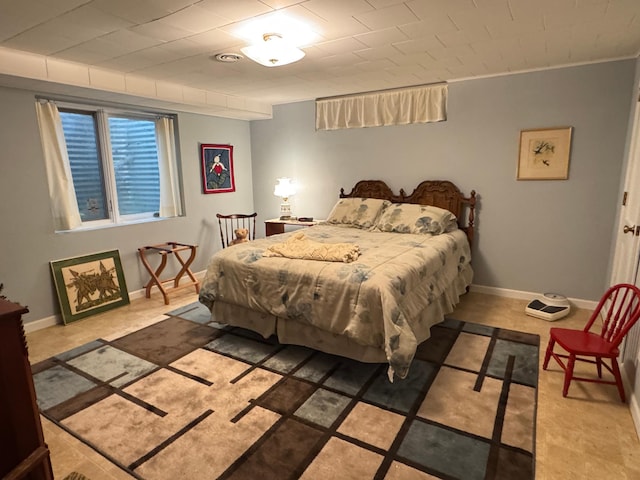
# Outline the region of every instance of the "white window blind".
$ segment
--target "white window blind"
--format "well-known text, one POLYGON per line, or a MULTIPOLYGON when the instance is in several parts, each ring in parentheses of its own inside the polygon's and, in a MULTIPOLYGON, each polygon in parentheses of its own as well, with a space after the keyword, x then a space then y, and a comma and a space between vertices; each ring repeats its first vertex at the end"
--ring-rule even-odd
POLYGON ((316 130, 329 130, 423 123, 444 121, 447 117, 446 109, 448 88, 447 84, 423 86, 381 91, 321 99, 316 100, 316 130))
POLYGON ((104 186, 104 175, 97 136, 95 115, 91 113, 67 112, 60 112, 71 168, 77 204, 83 222, 108 219, 107 195, 104 186))

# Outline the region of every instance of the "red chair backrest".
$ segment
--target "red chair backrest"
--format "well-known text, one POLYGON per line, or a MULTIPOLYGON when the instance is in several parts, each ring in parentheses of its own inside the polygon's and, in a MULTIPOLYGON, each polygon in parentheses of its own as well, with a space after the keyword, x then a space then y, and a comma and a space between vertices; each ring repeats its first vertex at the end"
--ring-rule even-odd
POLYGON ((602 327, 600 336, 612 344, 612 347, 617 347, 625 336, 640 317, 640 289, 634 285, 628 284, 618 284, 609 288, 602 297, 584 329, 584 331, 589 331, 591 327, 597 318, 602 318, 602 327))

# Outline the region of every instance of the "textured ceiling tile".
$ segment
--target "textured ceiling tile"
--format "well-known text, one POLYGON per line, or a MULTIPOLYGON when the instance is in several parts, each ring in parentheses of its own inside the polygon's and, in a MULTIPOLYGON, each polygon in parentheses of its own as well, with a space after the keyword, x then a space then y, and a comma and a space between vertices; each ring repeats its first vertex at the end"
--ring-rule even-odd
POLYGON ((264 2, 256 0, 235 0, 232 2, 222 2, 218 0, 203 0, 197 3, 197 6, 212 12, 229 20, 229 22, 236 22, 273 11, 273 8, 269 6, 264 2))
POLYGON ((135 25, 132 22, 102 11, 90 5, 85 5, 50 20, 50 24, 56 28, 66 32, 69 36, 81 38, 97 36, 135 25))
POLYGON ((430 55, 426 52, 422 52, 420 53, 408 54, 395 57, 391 59, 393 63, 400 67, 420 66, 422 68, 429 68, 438 62, 430 55))
POLYGON ((161 18, 171 13, 173 10, 161 6, 152 0, 95 0, 90 4, 96 8, 129 21, 135 24, 141 24, 161 18))
POLYGON ((486 27, 492 38, 512 38, 527 33, 540 32, 544 32, 544 25, 542 17, 533 17, 525 21, 520 21, 492 22, 487 23, 486 27))
POLYGON ((476 8, 476 5, 473 0, 411 0, 404 3, 422 18, 429 16, 431 12, 440 13, 446 13, 457 12, 476 8))
POLYGON ((2 46, 39 54, 48 55, 61 51, 76 45, 78 41, 53 28, 45 24, 25 31, 2 43, 2 46))
POLYGON ((384 8, 361 14, 355 16, 356 19, 372 30, 379 30, 400 24, 412 23, 419 20, 411 10, 403 4, 385 8, 384 8))
POLYGON ((209 51, 213 52, 226 49, 233 46, 243 46, 247 43, 243 41, 225 31, 218 29, 213 29, 202 33, 188 36, 187 39, 188 40, 203 47, 207 47, 209 51))
POLYGON ((377 60, 383 58, 394 58, 403 54, 397 50, 397 49, 390 45, 384 46, 359 50, 354 52, 357 56, 367 60, 377 60))
POLYGON ((89 4, 93 0, 57 0, 54 2, 46 0, 20 0, 20 2, 14 2, 10 0, 4 3, 20 3, 23 8, 28 9, 32 11, 37 10, 44 12, 50 17, 54 17, 77 8, 83 5, 89 4))
POLYGON ((360 71, 371 72, 383 70, 387 72, 391 69, 398 68, 389 58, 382 58, 377 60, 361 62, 355 65, 355 68, 360 71))
POLYGON ((367 46, 355 38, 349 37, 325 42, 316 45, 315 48, 321 51, 323 54, 332 55, 351 52, 355 50, 359 50, 364 48, 367 46))
POLYGON ((309 0, 303 4, 303 7, 309 10, 320 17, 326 20, 333 20, 341 17, 357 15, 363 13, 373 11, 374 7, 368 2, 364 0, 309 0))
POLYGON ((432 56, 437 60, 441 60, 445 59, 454 58, 460 56, 470 55, 474 54, 474 52, 469 45, 462 45, 456 47, 446 48, 442 47, 436 48, 432 48, 428 49, 428 53, 432 56))
POLYGON ((209 10, 196 6, 191 6, 169 15, 157 21, 157 24, 188 31, 191 34, 201 33, 229 23, 228 19, 209 10))
POLYGON ((410 38, 419 38, 439 33, 454 32, 459 31, 458 27, 454 24, 448 16, 443 16, 437 21, 424 20, 401 25, 398 28, 410 38))
MULTIPOLYGON (((37 0, 5 1, 0 4, 1 15, 0 16, 0 41, 10 38, 18 33, 38 25, 53 18, 67 10, 62 8, 52 9, 50 5, 43 4, 37 0)), ((68 9, 74 8, 69 5, 68 9)), ((56 2, 49 2, 48 3, 53 4, 56 2)))
POLYGON ((326 40, 340 39, 346 36, 352 36, 372 31, 367 27, 352 17, 345 17, 334 21, 325 22, 315 25, 315 31, 326 40))
POLYGON ((260 0, 265 4, 274 9, 279 9, 299 4, 305 3, 305 0, 260 0))
POLYGON ((91 41, 97 44, 106 51, 112 53, 114 57, 122 54, 133 52, 154 46, 163 43, 161 40, 142 35, 130 30, 121 30, 102 36, 91 41))
POLYGON ((84 43, 61 51, 56 54, 57 57, 67 60, 92 65, 105 61, 113 57, 112 55, 102 49, 96 47, 94 42, 90 42, 90 46, 84 43))
POLYGON ((471 44, 475 42, 479 42, 492 39, 489 33, 486 29, 479 29, 472 32, 464 31, 446 32, 437 34, 436 36, 445 47, 451 47, 460 45, 471 44))
POLYGON ((368 4, 369 2, 374 8, 379 9, 404 3, 404 0, 368 0, 368 4))
POLYGON ((151 22, 131 28, 130 31, 140 35, 165 42, 174 40, 192 35, 194 33, 182 28, 166 24, 159 20, 153 22, 151 22))
POLYGON ((152 0, 154 4, 160 7, 160 8, 164 8, 172 12, 178 11, 191 5, 199 3, 199 0, 152 0))
POLYGON ((529 0, 509 0, 509 6, 513 19, 517 21, 525 21, 532 16, 561 14, 574 10, 576 4, 576 0, 537 0, 533 2, 529 0))
POLYGON ((373 47, 405 41, 407 40, 407 36, 396 27, 375 31, 357 35, 354 38, 369 47, 373 47))
POLYGON ((425 52, 430 49, 444 48, 442 44, 435 36, 428 38, 423 38, 416 40, 411 40, 402 42, 398 42, 393 44, 394 48, 405 54, 411 54, 416 53, 425 52))

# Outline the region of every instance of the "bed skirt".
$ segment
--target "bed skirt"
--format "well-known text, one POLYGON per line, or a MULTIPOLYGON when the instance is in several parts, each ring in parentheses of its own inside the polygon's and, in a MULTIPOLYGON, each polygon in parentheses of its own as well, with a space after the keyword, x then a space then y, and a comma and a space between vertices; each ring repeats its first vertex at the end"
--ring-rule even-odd
MULTIPOLYGON (((212 310, 212 321, 222 324, 244 328, 258 333, 265 338, 276 335, 281 344, 291 344, 304 346, 327 353, 342 356, 363 362, 372 363, 387 363, 387 356, 383 345, 366 345, 359 343, 354 338, 318 329, 312 325, 278 317, 221 301, 215 301, 212 310)), ((467 265, 444 292, 426 308, 422 312, 413 329, 418 345, 430 337, 430 328, 443 320, 445 315, 451 313, 470 284, 473 276, 471 266, 467 265)))

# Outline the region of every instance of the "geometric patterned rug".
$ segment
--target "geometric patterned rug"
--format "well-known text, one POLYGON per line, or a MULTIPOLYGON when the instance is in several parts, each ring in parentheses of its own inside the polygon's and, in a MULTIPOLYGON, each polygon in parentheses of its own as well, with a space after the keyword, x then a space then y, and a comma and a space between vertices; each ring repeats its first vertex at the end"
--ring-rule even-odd
POLYGON ((150 480, 179 479, 389 479, 534 479, 535 420, 537 399, 539 336, 448 319, 432 328, 432 337, 420 346, 406 379, 389 383, 386 364, 367 364, 264 338, 248 331, 211 322, 208 310, 197 302, 173 311, 154 325, 112 340, 99 339, 32 366, 39 407, 43 415, 137 478, 150 480))

